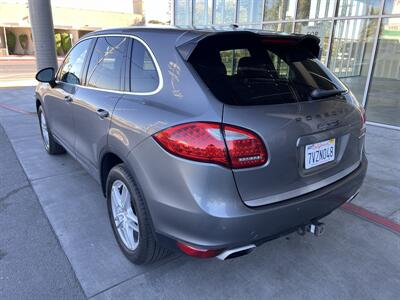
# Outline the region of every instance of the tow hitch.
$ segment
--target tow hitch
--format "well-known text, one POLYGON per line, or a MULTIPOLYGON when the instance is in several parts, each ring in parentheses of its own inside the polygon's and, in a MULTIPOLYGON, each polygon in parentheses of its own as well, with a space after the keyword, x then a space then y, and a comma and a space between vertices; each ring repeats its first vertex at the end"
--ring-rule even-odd
POLYGON ((312 233, 313 235, 317 237, 322 235, 324 233, 325 229, 325 224, 321 222, 314 222, 305 226, 299 227, 297 232, 298 232, 299 235, 305 235, 306 232, 312 233))

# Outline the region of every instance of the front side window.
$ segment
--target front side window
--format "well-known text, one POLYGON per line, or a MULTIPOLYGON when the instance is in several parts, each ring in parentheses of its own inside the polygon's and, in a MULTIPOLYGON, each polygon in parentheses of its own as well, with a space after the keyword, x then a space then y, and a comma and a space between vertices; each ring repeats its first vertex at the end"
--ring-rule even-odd
POLYGON ((91 44, 91 40, 89 39, 81 42, 74 47, 65 59, 64 63, 58 75, 58 80, 67 83, 81 85, 82 72, 86 56, 88 52, 89 48, 91 44))
POLYGON ((123 74, 125 70, 125 66, 126 56, 129 39, 126 37, 116 37, 104 37, 98 38, 90 61, 86 78, 86 85, 90 87, 112 90, 123 90, 123 74))
POLYGON ((131 76, 131 91, 144 93, 145 92, 152 92, 156 90, 159 84, 159 79, 156 67, 150 55, 150 54, 142 43, 136 40, 133 43, 131 61, 131 67, 130 72, 131 76))

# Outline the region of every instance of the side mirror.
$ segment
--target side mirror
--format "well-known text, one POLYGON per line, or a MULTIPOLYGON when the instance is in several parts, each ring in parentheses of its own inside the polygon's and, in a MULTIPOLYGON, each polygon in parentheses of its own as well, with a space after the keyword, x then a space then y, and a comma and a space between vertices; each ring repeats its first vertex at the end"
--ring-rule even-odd
POLYGON ((53 67, 49 67, 47 68, 41 69, 36 75, 35 77, 37 81, 42 82, 49 83, 51 87, 54 87, 55 85, 55 71, 53 67))

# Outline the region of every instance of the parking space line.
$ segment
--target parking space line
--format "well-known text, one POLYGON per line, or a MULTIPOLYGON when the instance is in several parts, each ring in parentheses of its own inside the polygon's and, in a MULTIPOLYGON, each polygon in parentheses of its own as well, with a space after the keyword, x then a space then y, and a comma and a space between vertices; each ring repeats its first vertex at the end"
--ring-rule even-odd
POLYGON ((359 206, 355 205, 351 203, 347 203, 340 207, 344 210, 359 216, 372 222, 387 228, 388 229, 394 232, 399 233, 400 233, 400 224, 398 224, 384 217, 370 211, 359 206))

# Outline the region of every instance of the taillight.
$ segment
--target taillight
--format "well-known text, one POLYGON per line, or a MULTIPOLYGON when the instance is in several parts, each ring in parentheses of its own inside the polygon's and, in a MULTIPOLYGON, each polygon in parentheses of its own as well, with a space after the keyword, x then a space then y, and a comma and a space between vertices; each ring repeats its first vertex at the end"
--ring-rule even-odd
POLYGON ((258 166, 264 164, 267 160, 267 153, 264 145, 260 138, 254 133, 248 130, 228 125, 223 125, 224 135, 230 158, 232 168, 242 168, 258 166))
POLYGON ((207 258, 214 257, 220 254, 223 250, 224 249, 202 249, 186 244, 181 242, 177 242, 177 246, 185 253, 190 256, 192 256, 200 258, 207 258))
POLYGON ((254 133, 246 129, 234 126, 208 122, 195 122, 174 126, 162 131, 154 135, 155 140, 167 151, 177 156, 188 159, 193 160, 218 164, 231 168, 245 168, 258 166, 264 164, 267 160, 267 153, 264 145, 260 138, 254 133))

